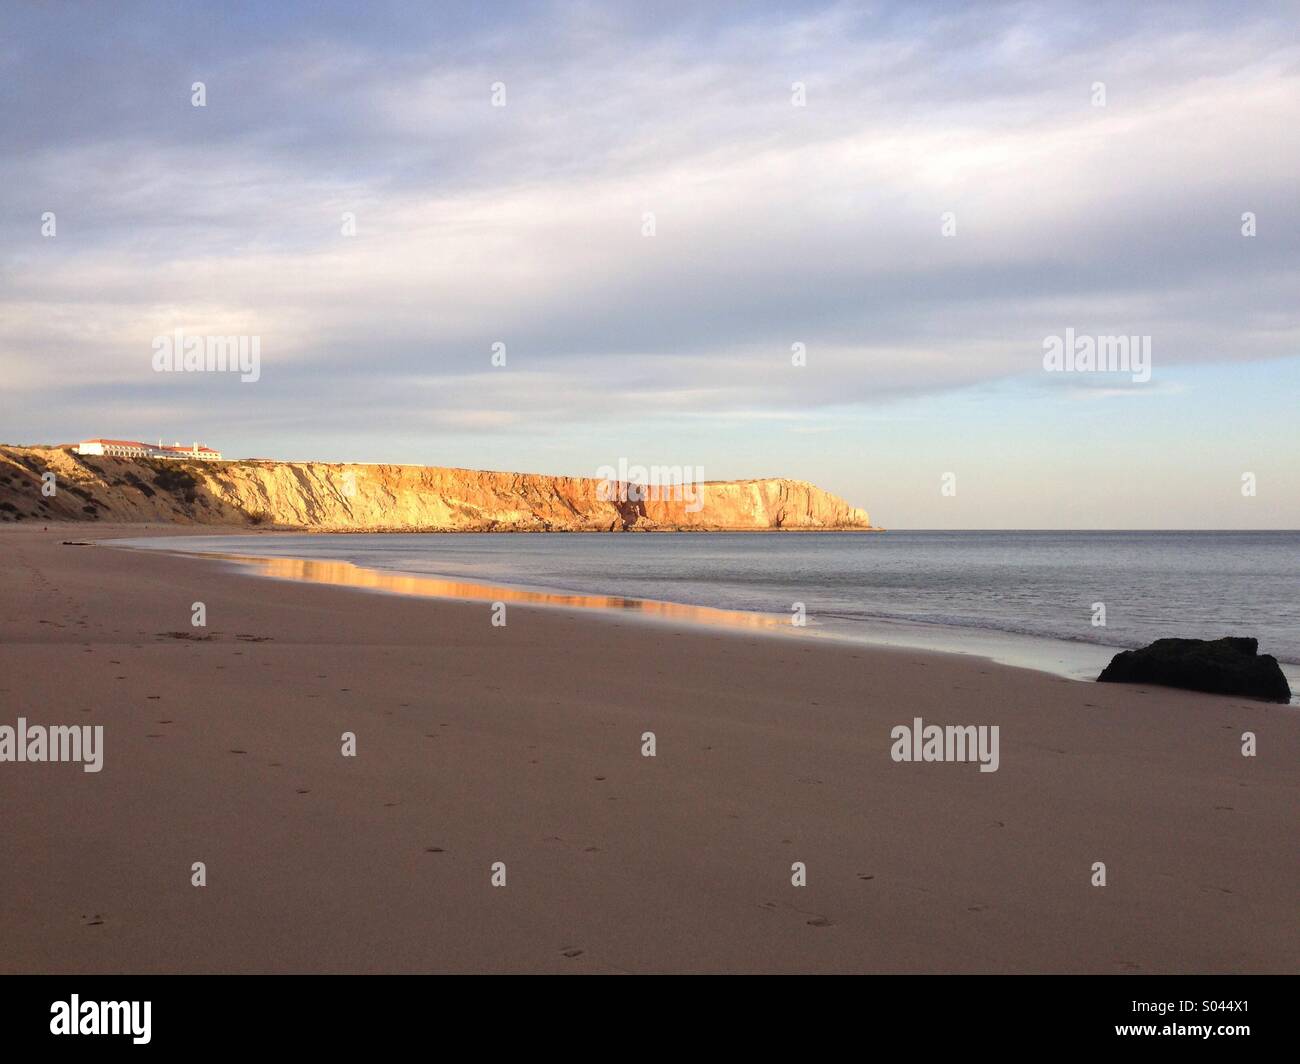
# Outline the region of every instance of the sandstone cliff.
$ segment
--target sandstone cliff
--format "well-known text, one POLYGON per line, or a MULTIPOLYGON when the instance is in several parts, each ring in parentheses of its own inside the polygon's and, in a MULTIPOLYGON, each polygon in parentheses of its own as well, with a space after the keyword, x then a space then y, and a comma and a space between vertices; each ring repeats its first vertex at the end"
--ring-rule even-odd
POLYGON ((870 529, 868 514, 806 482, 776 479, 707 483, 701 487, 698 507, 687 499, 632 501, 606 500, 607 487, 597 479, 479 471, 434 467, 252 461, 206 463, 82 456, 63 449, 0 445, 0 520, 91 520, 239 525, 332 531, 582 531, 870 529), (56 487, 53 495, 42 494, 43 479, 56 487))

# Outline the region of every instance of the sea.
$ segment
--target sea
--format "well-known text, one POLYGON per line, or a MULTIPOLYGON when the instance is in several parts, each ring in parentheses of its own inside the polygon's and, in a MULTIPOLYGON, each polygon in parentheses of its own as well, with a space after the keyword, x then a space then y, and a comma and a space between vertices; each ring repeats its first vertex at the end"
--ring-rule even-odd
POLYGON ((268 576, 344 583, 373 590, 489 600, 498 597, 569 608, 640 610, 650 619, 789 629, 791 634, 964 653, 1077 678, 1093 678, 1115 652, 1163 637, 1255 636, 1262 652, 1278 657, 1294 690, 1300 690, 1300 531, 889 531, 880 533, 408 533, 158 537, 114 541, 121 546, 216 554, 268 576))

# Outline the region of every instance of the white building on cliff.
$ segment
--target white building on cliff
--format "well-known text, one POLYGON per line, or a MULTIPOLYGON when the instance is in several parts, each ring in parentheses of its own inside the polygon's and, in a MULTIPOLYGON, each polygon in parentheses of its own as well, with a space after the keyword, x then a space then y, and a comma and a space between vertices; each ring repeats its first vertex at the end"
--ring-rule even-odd
POLYGON ((97 438, 82 441, 73 448, 76 453, 86 455, 99 455, 116 457, 188 460, 222 460, 223 456, 220 452, 195 442, 190 448, 177 442, 171 446, 163 446, 160 439, 157 446, 137 441, 97 438))

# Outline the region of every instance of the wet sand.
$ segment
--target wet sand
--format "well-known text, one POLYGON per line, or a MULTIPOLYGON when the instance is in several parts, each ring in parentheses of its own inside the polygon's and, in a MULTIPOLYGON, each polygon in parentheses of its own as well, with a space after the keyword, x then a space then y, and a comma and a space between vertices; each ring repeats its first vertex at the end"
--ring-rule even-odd
POLYGON ((798 971, 1221 972, 1298 970, 1300 716, 1294 708, 1170 690, 1081 683, 971 658, 508 603, 507 626, 492 627, 490 604, 364 593, 354 589, 259 579, 214 560, 100 548, 94 540, 184 530, 79 524, 0 529, 0 721, 104 726, 104 770, 90 774, 71 764, 0 763, 0 804, 5 816, 0 882, 0 969, 8 972, 523 971, 563 972, 798 971), (894 763, 890 729, 912 722, 999 725, 1000 765, 894 763), (1241 756, 1242 732, 1257 734, 1258 757, 1241 756), (193 602, 206 604, 207 628, 190 627, 193 602), (342 733, 356 733, 357 757, 341 757, 342 733), (657 757, 642 757, 642 733, 655 732, 657 757), (807 887, 791 886, 793 862, 806 864, 807 887), (207 886, 191 886, 193 862, 206 863, 207 886), (506 886, 491 885, 493 862, 505 862, 506 886), (1106 863, 1107 886, 1090 885, 1097 861, 1106 863))

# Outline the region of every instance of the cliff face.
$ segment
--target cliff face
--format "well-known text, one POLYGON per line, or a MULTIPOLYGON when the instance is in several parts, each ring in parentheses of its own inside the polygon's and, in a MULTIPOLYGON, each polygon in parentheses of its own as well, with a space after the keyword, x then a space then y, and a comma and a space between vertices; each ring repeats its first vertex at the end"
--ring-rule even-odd
POLYGON ((90 520, 260 526, 330 531, 582 531, 665 530, 870 529, 868 514, 805 482, 779 479, 708 483, 692 487, 698 497, 619 501, 601 480, 415 466, 264 462, 186 462, 82 456, 63 449, 0 446, 0 520, 90 520), (42 483, 53 483, 54 494, 42 494, 42 483))

